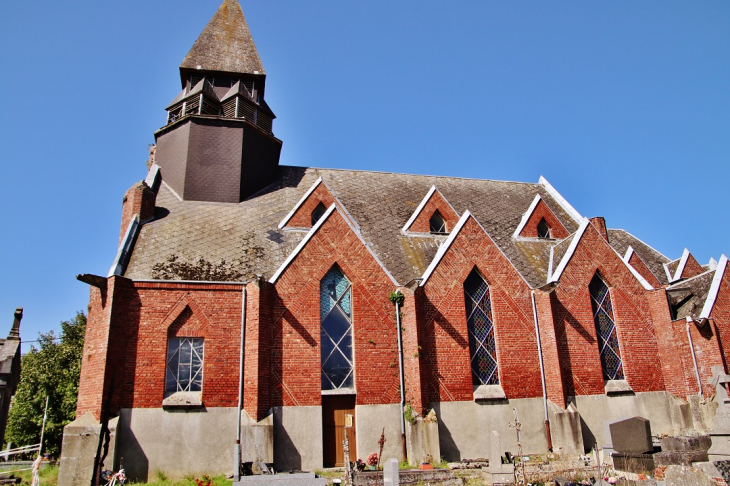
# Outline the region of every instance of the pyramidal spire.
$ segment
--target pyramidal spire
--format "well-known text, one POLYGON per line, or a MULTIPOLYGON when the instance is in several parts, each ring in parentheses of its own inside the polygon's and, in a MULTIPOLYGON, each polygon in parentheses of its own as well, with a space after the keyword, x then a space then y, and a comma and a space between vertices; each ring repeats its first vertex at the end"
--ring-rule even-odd
POLYGON ((243 73, 265 75, 264 69, 238 0, 224 0, 215 14, 198 38, 180 66, 181 71, 188 70, 216 71, 234 73, 243 73))

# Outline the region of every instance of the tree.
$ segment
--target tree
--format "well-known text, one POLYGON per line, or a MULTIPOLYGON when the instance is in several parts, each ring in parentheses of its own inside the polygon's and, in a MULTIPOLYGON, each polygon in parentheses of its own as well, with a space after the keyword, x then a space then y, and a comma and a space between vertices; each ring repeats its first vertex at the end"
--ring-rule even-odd
POLYGON ((15 395, 12 400, 5 437, 7 441, 19 446, 36 444, 40 439, 46 397, 49 396, 48 409, 43 448, 44 452, 57 456, 60 452, 64 427, 75 418, 81 363, 86 325, 86 316, 79 311, 73 319, 61 323, 61 335, 59 340, 53 331, 46 333, 39 333, 39 350, 32 346, 29 352, 21 357, 21 378, 15 395))

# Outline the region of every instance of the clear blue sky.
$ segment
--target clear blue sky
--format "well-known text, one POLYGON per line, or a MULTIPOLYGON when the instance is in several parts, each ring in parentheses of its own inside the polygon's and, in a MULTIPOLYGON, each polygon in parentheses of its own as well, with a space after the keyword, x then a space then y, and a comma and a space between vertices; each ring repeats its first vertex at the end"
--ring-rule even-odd
MULTIPOLYGON (((585 216, 604 216, 609 227, 627 229, 671 258, 679 258, 685 246, 703 263, 730 251, 727 191, 730 169, 730 1, 535 2, 378 0, 369 2, 244 0, 242 5, 267 73, 267 100, 277 115, 273 132, 284 142, 281 164, 403 172, 536 182, 542 174, 585 216)), ((164 108, 180 91, 178 65, 219 5, 219 1, 0 1, 0 219, 4 228, 0 242, 0 336, 9 331, 15 306, 26 307, 21 333, 25 340, 35 340, 38 332, 53 329, 88 304, 88 286, 74 279, 79 272, 106 275, 116 251, 122 197, 126 189, 146 175, 147 146, 165 119, 164 108)))

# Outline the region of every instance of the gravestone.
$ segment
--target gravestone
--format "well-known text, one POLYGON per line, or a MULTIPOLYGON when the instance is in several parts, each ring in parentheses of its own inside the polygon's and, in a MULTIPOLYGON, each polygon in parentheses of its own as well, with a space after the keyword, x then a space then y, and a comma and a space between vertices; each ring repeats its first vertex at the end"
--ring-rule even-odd
POLYGON ((514 483, 514 464, 502 464, 501 458, 503 453, 500 442, 500 437, 498 431, 492 431, 490 448, 489 465, 484 475, 488 482, 488 484, 503 483, 514 483))
POLYGON ((620 453, 629 454, 640 454, 652 452, 654 450, 651 437, 651 430, 649 420, 639 417, 633 417, 628 419, 610 424, 611 439, 614 450, 620 453))
POLYGON ((399 483, 399 465, 398 460, 394 458, 389 458, 386 462, 384 466, 383 473, 384 481, 383 479, 384 486, 397 486, 399 483))
POLYGON ((724 374, 724 369, 722 365, 712 366, 713 377, 709 380, 710 385, 715 388, 716 395, 715 400, 718 406, 714 420, 713 427, 708 433, 711 438, 712 445, 708 452, 710 461, 719 461, 726 460, 730 454, 730 399, 725 385, 730 382, 730 375, 724 374))

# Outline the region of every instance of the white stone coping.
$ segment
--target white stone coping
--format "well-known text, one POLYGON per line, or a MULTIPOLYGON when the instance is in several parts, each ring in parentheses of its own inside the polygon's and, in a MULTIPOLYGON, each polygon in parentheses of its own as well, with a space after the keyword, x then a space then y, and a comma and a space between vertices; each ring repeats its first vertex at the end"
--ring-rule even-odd
POLYGON ((620 393, 633 392, 632 388, 626 380, 608 380, 605 384, 605 393, 607 394, 620 393))
POLYGON ((355 388, 338 388, 340 389, 328 390, 321 390, 321 395, 356 395, 357 393, 355 388))
POLYGON ((502 400, 507 398, 505 393, 501 385, 497 384, 495 385, 483 385, 475 386, 473 394, 475 400, 502 400))
POLYGON ((202 397, 202 392, 176 392, 162 401, 163 408, 198 408, 203 406, 202 397))

